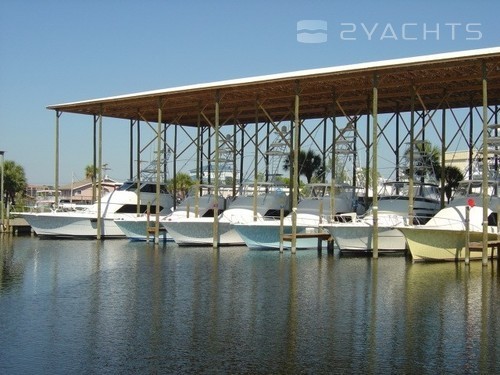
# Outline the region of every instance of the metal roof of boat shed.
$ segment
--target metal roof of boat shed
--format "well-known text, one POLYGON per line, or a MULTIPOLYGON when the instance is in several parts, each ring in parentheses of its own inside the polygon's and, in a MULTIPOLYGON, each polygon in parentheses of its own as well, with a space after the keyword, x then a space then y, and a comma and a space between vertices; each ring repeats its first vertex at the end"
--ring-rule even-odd
POLYGON ((356 115, 370 113, 374 78, 378 75, 378 113, 385 113, 409 111, 413 102, 415 109, 457 108, 483 105, 482 87, 483 67, 486 67, 488 86, 487 96, 489 105, 500 105, 500 47, 364 63, 229 80, 202 84, 198 84, 47 106, 56 111, 116 118, 145 120, 151 122, 158 122, 158 108, 162 109, 161 122, 192 126, 207 125, 214 122, 216 97, 220 98, 219 112, 221 124, 254 123, 258 112, 259 121, 277 121, 293 117, 294 99, 298 91, 300 96, 300 119, 321 118, 332 115, 333 102, 337 103, 337 115, 356 115), (412 86, 417 94, 412 96, 412 86))

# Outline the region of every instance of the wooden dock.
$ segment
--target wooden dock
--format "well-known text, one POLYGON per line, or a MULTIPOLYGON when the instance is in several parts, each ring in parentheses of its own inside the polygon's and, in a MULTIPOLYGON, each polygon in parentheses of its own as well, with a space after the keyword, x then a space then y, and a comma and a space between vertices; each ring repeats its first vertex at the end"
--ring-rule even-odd
MULTIPOLYGON (((493 260, 494 258, 495 248, 497 252, 497 256, 498 258, 500 247, 500 240, 489 240, 491 241, 487 241, 487 248, 491 248, 491 259, 493 260)), ((482 252, 483 250, 483 242, 470 242, 469 245, 469 251, 472 252, 482 252)))
POLYGON ((29 234, 32 232, 31 227, 28 223, 24 218, 12 218, 8 220, 4 219, 3 225, 0 225, 0 233, 8 233, 17 235, 20 234, 29 234))
MULTIPOLYGON (((296 239, 304 239, 317 238, 318 242, 317 248, 320 252, 322 249, 323 241, 327 241, 327 249, 328 253, 333 253, 334 245, 334 240, 332 236, 328 233, 318 232, 320 233, 296 233, 296 239)), ((282 238, 282 242, 292 242, 292 234, 284 234, 282 238)))

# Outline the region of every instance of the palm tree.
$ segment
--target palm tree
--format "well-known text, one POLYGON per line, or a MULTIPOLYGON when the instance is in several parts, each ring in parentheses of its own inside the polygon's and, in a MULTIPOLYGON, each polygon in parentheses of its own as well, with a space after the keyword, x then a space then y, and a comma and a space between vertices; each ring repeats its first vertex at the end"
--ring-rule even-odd
MULTIPOLYGON (((433 146, 429 141, 426 140, 416 146, 415 152, 419 155, 414 159, 414 164, 416 168, 415 175, 424 178, 425 176, 429 176, 439 180, 441 176, 442 167, 440 163, 440 150, 437 146, 433 146)), ((460 181, 464 180, 464 175, 457 167, 451 166, 444 166, 444 178, 445 182, 444 189, 448 204, 454 190, 458 187, 460 181)), ((405 157, 409 159, 410 148, 405 151, 405 157)), ((409 168, 407 168, 404 173, 409 176, 409 168)))
MULTIPOLYGON (((298 176, 303 175, 306 177, 308 183, 310 183, 313 175, 317 175, 322 173, 322 160, 321 156, 317 154, 313 151, 309 150, 306 152, 300 149, 298 156, 298 166, 299 164, 298 176)), ((284 161, 283 168, 286 171, 290 170, 291 166, 291 157, 287 156, 284 161)))
MULTIPOLYGON (((445 166, 444 170, 444 174, 445 184, 444 189, 448 204, 453 192, 458 186, 460 181, 464 180, 464 176, 460 169, 454 166, 445 166)), ((436 171, 436 175, 441 177, 441 166, 436 171)))
MULTIPOLYGON (((195 183, 188 174, 184 173, 177 173, 175 177, 176 187, 178 198, 181 200, 185 198, 188 193, 190 189, 194 184, 195 183)), ((173 192, 174 184, 174 180, 170 180, 168 183, 168 189, 173 192)))
POLYGON ((99 170, 96 166, 95 171, 94 173, 94 166, 92 165, 88 165, 86 166, 85 167, 84 174, 86 179, 91 179, 96 175, 98 174, 98 170, 99 170))

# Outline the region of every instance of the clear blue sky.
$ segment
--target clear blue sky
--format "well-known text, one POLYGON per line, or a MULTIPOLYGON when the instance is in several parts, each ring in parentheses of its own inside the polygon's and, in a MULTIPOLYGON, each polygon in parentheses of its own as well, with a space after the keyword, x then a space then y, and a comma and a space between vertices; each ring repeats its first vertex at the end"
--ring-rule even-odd
MULTIPOLYGON (((29 184, 54 184, 55 113, 46 109, 48 105, 197 83, 322 67, 454 51, 500 46, 500 1, 333 1, 287 1, 257 0, 251 1, 77 0, 2 0, 0 4, 0 150, 6 151, 6 160, 13 160, 24 167, 29 184), (321 20, 327 22, 326 39, 323 43, 302 43, 297 40, 297 22, 301 20, 321 20)), ((70 182, 73 175, 82 178, 84 167, 92 162, 91 136, 92 117, 63 114, 61 118, 61 150, 60 183, 70 182)), ((128 178, 128 121, 116 122, 104 119, 104 160, 111 168, 109 175, 121 180, 128 178)))

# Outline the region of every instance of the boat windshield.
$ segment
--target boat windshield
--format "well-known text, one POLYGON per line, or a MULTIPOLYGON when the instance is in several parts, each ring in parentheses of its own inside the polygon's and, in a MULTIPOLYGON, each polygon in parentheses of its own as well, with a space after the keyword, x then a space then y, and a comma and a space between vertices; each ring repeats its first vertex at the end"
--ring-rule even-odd
MULTIPOLYGON (((456 196, 478 196, 482 194, 483 189, 481 180, 475 180, 473 181, 468 181, 460 184, 455 193, 456 196)), ((488 181, 488 188, 487 195, 492 197, 494 196, 498 196, 498 189, 496 181, 488 181)))
POLYGON ((125 182, 116 190, 123 191, 132 191, 136 190, 137 186, 138 185, 134 182, 128 181, 126 182, 125 182))
POLYGON ((387 183, 383 185, 379 193, 380 196, 392 196, 396 195, 403 196, 408 196, 409 194, 409 184, 406 182, 395 182, 391 183, 387 183))
MULTIPOLYGON (((156 191, 156 183, 154 182, 146 182, 141 184, 141 188, 140 191, 146 193, 155 193, 156 191)), ((135 182, 129 181, 124 183, 123 183, 118 190, 123 191, 130 191, 135 192, 137 189, 137 183, 135 182)), ((160 193, 168 193, 168 189, 167 189, 166 185, 162 184, 160 186, 160 193)))
MULTIPOLYGON (((313 184, 306 185, 302 191, 305 197, 316 198, 326 197, 330 196, 331 190, 331 184, 323 183, 319 183, 313 184)), ((345 184, 337 184, 334 189, 334 193, 336 196, 341 195, 350 195, 355 193, 355 187, 351 185, 345 184)))
MULTIPOLYGON (((260 196, 270 194, 279 194, 283 193, 283 189, 287 187, 284 185, 279 185, 274 183, 262 182, 258 182, 256 188, 257 195, 260 196)), ((246 196, 250 197, 254 195, 254 183, 245 183, 240 186, 239 193, 240 196, 246 196)))
MULTIPOLYGON (((409 196, 409 183, 405 181, 406 182, 397 182, 387 183, 383 185, 379 193, 379 196, 409 196)), ((413 196, 426 197, 434 197, 438 198, 440 196, 438 187, 436 185, 428 184, 416 183, 413 187, 413 196)))

